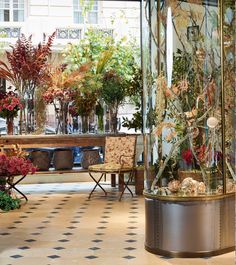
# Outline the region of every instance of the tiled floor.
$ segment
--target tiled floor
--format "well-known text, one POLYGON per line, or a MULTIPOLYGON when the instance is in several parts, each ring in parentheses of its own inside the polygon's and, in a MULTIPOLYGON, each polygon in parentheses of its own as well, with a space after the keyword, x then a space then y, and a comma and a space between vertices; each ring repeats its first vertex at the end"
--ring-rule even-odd
POLYGON ((72 264, 83 265, 91 264, 120 265, 126 264, 145 265, 235 265, 235 256, 233 252, 227 254, 206 259, 187 259, 165 258, 150 253, 144 250, 144 200, 142 196, 131 199, 127 194, 122 201, 118 203, 116 194, 109 198, 94 196, 91 200, 87 200, 88 192, 92 187, 90 183, 62 183, 60 184, 50 184, 22 185, 18 187, 28 194, 29 200, 27 204, 23 204, 20 209, 6 213, 1 213, 0 224, 0 265, 70 265, 72 264))

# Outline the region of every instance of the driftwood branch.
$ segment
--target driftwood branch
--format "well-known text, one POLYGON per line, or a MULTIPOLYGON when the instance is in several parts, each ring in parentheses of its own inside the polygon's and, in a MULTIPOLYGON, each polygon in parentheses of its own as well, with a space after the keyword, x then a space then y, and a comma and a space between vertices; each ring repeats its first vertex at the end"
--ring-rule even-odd
POLYGON ((169 160, 171 159, 172 155, 178 148, 182 143, 188 139, 188 135, 186 135, 186 136, 179 140, 175 143, 173 144, 169 153, 163 164, 161 165, 157 174, 154 180, 153 181, 151 188, 151 191, 154 191, 156 185, 164 170, 169 160))

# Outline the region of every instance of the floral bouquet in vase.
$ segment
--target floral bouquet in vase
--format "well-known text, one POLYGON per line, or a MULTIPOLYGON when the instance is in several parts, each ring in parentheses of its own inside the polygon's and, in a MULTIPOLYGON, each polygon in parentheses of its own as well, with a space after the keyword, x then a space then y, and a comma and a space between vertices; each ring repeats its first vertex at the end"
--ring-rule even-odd
POLYGON ((14 118, 18 115, 18 111, 23 108, 22 104, 21 104, 19 96, 15 93, 11 91, 9 92, 4 92, 0 94, 0 116, 4 118, 6 118, 7 128, 7 133, 9 134, 13 134, 13 122, 14 118))
POLYGON ((7 153, 0 152, 0 191, 4 191, 6 187, 6 182, 7 178, 10 178, 15 176, 16 175, 20 175, 25 176, 29 174, 33 174, 36 172, 36 168, 32 163, 30 160, 23 156, 19 153, 19 155, 16 154, 12 155, 9 152, 9 156, 7 153))

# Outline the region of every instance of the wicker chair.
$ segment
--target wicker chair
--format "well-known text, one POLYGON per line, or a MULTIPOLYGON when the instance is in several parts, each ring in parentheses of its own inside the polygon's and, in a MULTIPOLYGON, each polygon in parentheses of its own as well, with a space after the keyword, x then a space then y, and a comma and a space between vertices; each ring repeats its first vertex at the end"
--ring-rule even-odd
POLYGON ((107 196, 106 190, 101 186, 100 181, 104 176, 106 179, 106 174, 118 174, 119 178, 119 184, 121 188, 120 196, 119 197, 120 201, 126 189, 127 189, 133 197, 133 194, 131 190, 128 186, 132 180, 134 176, 135 170, 135 164, 136 142, 136 136, 132 135, 130 136, 112 136, 106 137, 105 142, 105 158, 103 164, 98 164, 89 166, 88 171, 89 169, 89 174, 96 184, 90 193, 89 199, 98 186, 107 196), (101 173, 100 177, 96 179, 93 174, 96 173, 101 173), (122 177, 124 173, 128 174, 126 182, 123 177, 122 177))

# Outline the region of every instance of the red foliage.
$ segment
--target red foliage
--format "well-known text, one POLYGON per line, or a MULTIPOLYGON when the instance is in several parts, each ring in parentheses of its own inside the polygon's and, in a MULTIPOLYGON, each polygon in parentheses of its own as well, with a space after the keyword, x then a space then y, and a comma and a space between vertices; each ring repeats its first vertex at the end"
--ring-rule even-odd
POLYGON ((181 154, 181 155, 183 159, 187 164, 187 165, 191 165, 193 161, 193 155, 191 150, 189 149, 185 150, 183 150, 181 154))
POLYGON ((34 47, 32 43, 32 35, 27 39, 23 33, 17 41, 15 46, 13 47, 11 52, 6 52, 7 58, 9 63, 8 67, 4 62, 0 60, 0 77, 6 79, 15 86, 19 91, 24 93, 23 89, 28 89, 29 91, 33 89, 41 83, 45 75, 47 75, 48 62, 47 61, 49 56, 51 52, 51 48, 55 35, 55 31, 48 39, 46 43, 45 35, 42 45, 41 43, 34 47))

